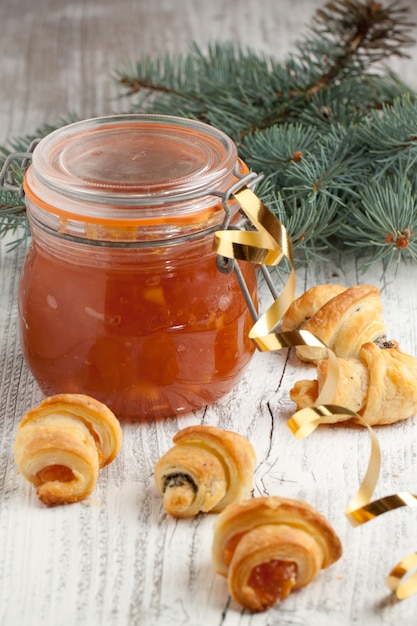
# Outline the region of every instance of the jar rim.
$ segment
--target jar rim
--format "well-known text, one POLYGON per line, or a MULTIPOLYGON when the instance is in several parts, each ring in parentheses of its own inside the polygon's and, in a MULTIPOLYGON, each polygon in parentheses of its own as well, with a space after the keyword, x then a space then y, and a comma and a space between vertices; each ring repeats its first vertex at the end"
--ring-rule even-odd
POLYGON ((202 122, 174 116, 138 113, 107 116, 74 122, 52 132, 42 139, 34 150, 32 163, 26 174, 24 185, 26 193, 34 202, 38 200, 53 212, 65 207, 71 212, 79 214, 81 202, 87 215, 79 217, 93 217, 99 207, 107 213, 114 212, 125 219, 136 208, 151 210, 162 205, 184 203, 192 199, 205 197, 213 190, 224 191, 229 186, 238 158, 235 143, 221 130, 202 122))
POLYGON ((170 233, 178 233, 184 228, 193 232, 210 229, 224 220, 223 204, 220 199, 236 180, 236 173, 248 170, 238 157, 236 145, 223 131, 197 120, 166 115, 143 113, 132 113, 93 118, 72 123, 55 130, 41 140, 34 150, 32 162, 25 174, 24 185, 28 214, 51 229, 88 238, 135 238, 143 236, 137 229, 156 228, 151 237, 165 237, 164 227, 168 227, 170 233))

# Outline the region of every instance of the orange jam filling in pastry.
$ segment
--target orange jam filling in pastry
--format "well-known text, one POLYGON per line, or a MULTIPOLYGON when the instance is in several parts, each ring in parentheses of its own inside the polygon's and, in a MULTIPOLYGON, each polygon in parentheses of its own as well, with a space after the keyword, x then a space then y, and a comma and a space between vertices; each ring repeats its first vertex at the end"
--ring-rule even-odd
POLYGON ((297 570, 297 566, 294 562, 277 559, 273 559, 257 566, 253 569, 248 580, 248 584, 254 591, 263 607, 269 608, 282 601, 289 595, 296 581, 297 570))
POLYGON ((72 470, 68 467, 61 465, 55 464, 41 469, 37 474, 38 479, 42 483, 47 483, 53 481, 66 482, 74 480, 74 474, 72 470))
POLYGON ((328 567, 340 558, 342 551, 340 540, 327 520, 309 504, 296 500, 274 496, 249 499, 229 505, 218 517, 215 523, 212 550, 213 563, 217 572, 227 578, 229 591, 233 599, 244 607, 253 612, 263 611, 284 600, 290 593, 311 583, 321 570, 328 567))
POLYGON ((95 399, 81 394, 59 394, 44 399, 39 405, 26 413, 18 425, 14 445, 15 462, 22 475, 36 487, 37 494, 42 503, 48 506, 77 502, 89 496, 95 488, 100 469, 112 462, 119 452, 122 444, 122 433, 120 423, 108 407, 95 399))

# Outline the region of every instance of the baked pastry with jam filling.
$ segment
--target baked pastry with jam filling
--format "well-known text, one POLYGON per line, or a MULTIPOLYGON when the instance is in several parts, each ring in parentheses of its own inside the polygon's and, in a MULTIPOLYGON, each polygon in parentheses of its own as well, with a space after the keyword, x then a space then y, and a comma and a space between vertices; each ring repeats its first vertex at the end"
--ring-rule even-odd
POLYGON ((326 518, 310 505, 302 501, 274 496, 266 496, 243 501, 229 505, 215 520, 212 550, 213 562, 217 573, 227 578, 230 593, 234 600, 252 612, 264 611, 285 600, 290 593, 311 583, 322 569, 329 567, 341 557, 342 547, 340 540, 326 518))
POLYGON ((39 405, 28 412, 19 423, 16 434, 14 446, 15 463, 22 474, 29 482, 35 485, 39 499, 48 506, 77 502, 89 496, 95 489, 100 469, 112 462, 119 452, 122 444, 122 433, 119 421, 107 406, 93 398, 80 394, 59 394, 44 399, 39 405))

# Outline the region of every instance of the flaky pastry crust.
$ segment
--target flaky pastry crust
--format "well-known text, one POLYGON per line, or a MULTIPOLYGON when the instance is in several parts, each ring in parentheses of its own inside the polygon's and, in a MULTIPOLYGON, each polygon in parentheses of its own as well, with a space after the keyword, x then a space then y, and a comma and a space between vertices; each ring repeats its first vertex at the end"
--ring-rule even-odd
MULTIPOLYGON (((332 285, 320 285, 310 289, 292 303, 282 321, 282 329, 288 328, 291 322, 299 321, 299 328, 310 332, 319 339, 338 356, 342 358, 357 358, 362 343, 373 342, 383 342, 386 338, 386 331, 378 287, 366 284, 353 286, 346 289, 332 285)), ((315 362, 328 356, 322 349, 305 346, 297 346, 296 351, 297 355, 302 361, 315 362)))
POLYGON ((177 517, 190 517, 201 512, 217 513, 230 503, 248 497, 253 487, 253 476, 256 460, 254 449, 248 440, 238 433, 204 425, 198 425, 184 428, 173 437, 174 446, 167 451, 156 463, 154 471, 155 484, 163 499, 164 509, 171 515, 177 517))
POLYGON ((122 434, 120 423, 108 407, 91 397, 80 394, 59 394, 44 399, 38 406, 27 412, 18 425, 14 445, 15 462, 22 475, 30 482, 36 486, 39 499, 48 506, 76 502, 89 496, 95 488, 100 469, 114 460, 122 445, 122 434))
MULTIPOLYGON (((406 419, 417 413, 417 359, 395 348, 378 348, 372 341, 361 345, 357 359, 339 359, 339 377, 336 391, 332 403, 349 409, 355 412, 369 425, 389 424, 406 419)), ((303 380, 296 383, 290 392, 290 396, 300 410, 314 404, 326 379, 328 368, 328 360, 317 363, 317 380, 303 380)), ((345 418, 335 415, 322 418, 322 422, 333 423, 345 418)))
POLYGON ((306 291, 293 301, 282 318, 281 325, 282 331, 287 332, 302 329, 309 320, 312 317, 329 301, 333 298, 346 290, 346 288, 342 286, 334 284, 325 284, 312 287, 306 291))
POLYGON ((291 591, 309 584, 320 570, 327 567, 339 559, 342 553, 342 548, 339 538, 324 516, 306 502, 275 496, 269 496, 246 500, 230 505, 220 514, 215 522, 212 550, 213 563, 217 572, 228 578, 229 589, 233 598, 251 611, 261 611, 284 599, 291 591), (269 598, 267 591, 262 589, 262 582, 252 583, 257 577, 253 575, 269 566, 284 567, 286 563, 294 567, 294 572, 283 595, 277 598, 273 592, 269 598))

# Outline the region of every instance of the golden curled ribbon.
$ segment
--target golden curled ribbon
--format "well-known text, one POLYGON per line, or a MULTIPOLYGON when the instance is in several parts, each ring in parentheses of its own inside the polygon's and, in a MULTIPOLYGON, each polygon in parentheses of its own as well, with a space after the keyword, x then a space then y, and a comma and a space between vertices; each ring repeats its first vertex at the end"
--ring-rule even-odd
POLYGON ((417 582, 417 571, 411 572, 417 568, 417 553, 412 553, 400 561, 391 571, 386 580, 386 584, 391 590, 395 592, 398 599, 405 599, 416 592, 417 582))
MULTIPOLYGON (((285 228, 278 219, 262 202, 250 188, 244 186, 233 194, 243 212, 257 230, 244 231, 236 230, 225 230, 215 233, 214 249, 220 256, 270 266, 278 266, 285 257, 291 266, 289 277, 281 293, 267 310, 255 322, 249 334, 261 351, 272 351, 304 345, 326 350, 329 361, 328 375, 315 404, 310 407, 299 410, 288 420, 288 425, 295 437, 300 439, 310 435, 325 419, 326 423, 352 419, 366 427, 371 439, 371 451, 367 469, 358 491, 346 508, 344 512, 352 526, 359 526, 387 512, 402 507, 417 507, 417 496, 406 492, 402 492, 372 501, 372 497, 379 477, 381 462, 381 453, 378 440, 373 430, 358 414, 343 407, 331 404, 338 384, 339 370, 337 357, 322 341, 308 331, 280 332, 278 325, 294 298, 296 283, 292 244, 285 228)), ((386 584, 396 595, 398 599, 403 599, 417 592, 417 553, 412 553, 400 561, 391 571, 386 579, 386 584)))

